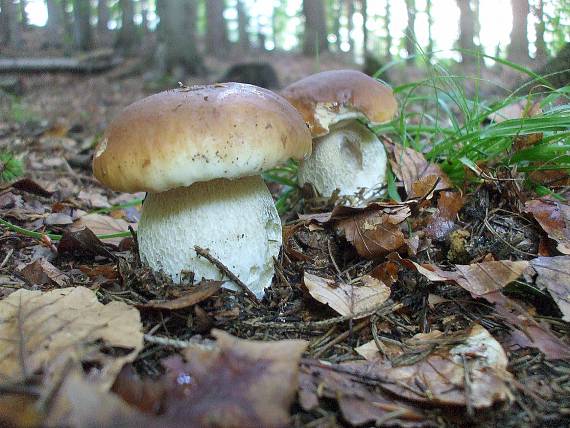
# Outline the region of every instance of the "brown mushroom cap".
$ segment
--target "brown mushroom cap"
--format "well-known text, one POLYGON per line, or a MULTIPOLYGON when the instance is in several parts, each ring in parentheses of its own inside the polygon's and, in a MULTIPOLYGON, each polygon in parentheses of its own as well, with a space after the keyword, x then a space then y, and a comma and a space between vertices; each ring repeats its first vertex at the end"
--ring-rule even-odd
POLYGON ((110 124, 96 150, 93 162, 93 171, 96 178, 112 189, 127 192, 159 192, 217 178, 231 179, 259 174, 291 158, 303 158, 311 153, 311 135, 299 113, 282 97, 268 90, 251 85, 236 83, 225 83, 206 86, 197 86, 166 91, 147 97, 128 106, 110 124))
POLYGON ((311 130, 313 137, 325 136, 329 131, 329 126, 348 118, 365 117, 373 124, 383 123, 392 120, 397 110, 397 103, 390 88, 378 81, 359 71, 353 70, 335 70, 314 74, 298 81, 283 89, 281 93, 301 114, 311 130))

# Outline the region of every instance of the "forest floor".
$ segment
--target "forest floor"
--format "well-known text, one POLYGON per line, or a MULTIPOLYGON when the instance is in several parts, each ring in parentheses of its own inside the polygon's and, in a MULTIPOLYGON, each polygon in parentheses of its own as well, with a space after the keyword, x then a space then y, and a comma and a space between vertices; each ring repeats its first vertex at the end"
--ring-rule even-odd
MULTIPOLYGON (((455 187, 443 171, 418 152, 383 139, 403 202, 369 202, 359 209, 338 208, 339 200, 325 200, 295 193, 284 214, 283 252, 275 262, 276 276, 264 299, 257 303, 210 280, 197 288, 177 285, 139 265, 135 236, 143 195, 119 194, 104 188, 92 177, 90 157, 108 121, 123 107, 157 89, 129 71, 130 63, 100 75, 42 74, 22 77, 23 93, 20 97, 0 96, 0 151, 8 149, 24 162, 25 177, 0 184, 0 218, 26 230, 0 225, 0 416, 0 426, 285 426, 503 426, 507 427, 568 426, 570 419, 570 211, 567 177, 558 190, 567 200, 538 196, 517 185, 514 173, 480 179, 477 185, 455 187), (101 240, 94 236, 118 233, 122 236, 101 240), (133 236, 123 236, 131 227, 133 236)), ((286 55, 269 57, 283 85, 316 71, 314 61, 286 55)), ((320 59, 320 70, 351 66, 350 62, 325 56, 320 59)), ((222 75, 229 63, 208 59, 212 76, 222 75)), ((395 72, 394 80, 419 80, 422 72, 411 67, 404 78, 395 72)), ((511 77, 488 73, 499 82, 510 82, 511 77)), ((278 195, 281 186, 269 186, 278 195)))

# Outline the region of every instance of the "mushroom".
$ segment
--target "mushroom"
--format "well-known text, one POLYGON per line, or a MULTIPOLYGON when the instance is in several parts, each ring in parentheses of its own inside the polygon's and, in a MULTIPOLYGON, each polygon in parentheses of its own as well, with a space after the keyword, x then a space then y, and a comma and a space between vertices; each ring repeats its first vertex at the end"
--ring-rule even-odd
POLYGON ((313 139, 313 154, 299 166, 299 184, 311 183, 322 196, 331 196, 337 188, 340 195, 351 195, 357 193, 361 188, 370 189, 381 187, 385 184, 386 168, 387 159, 385 149, 374 133, 358 120, 367 120, 372 126, 390 121, 396 113, 397 103, 390 88, 376 80, 356 70, 338 70, 322 72, 306 77, 286 87, 281 93, 300 112, 311 131, 313 139))
POLYGON ((299 159, 309 155, 311 150, 310 132, 298 112, 284 99, 271 91, 251 85, 235 83, 226 83, 217 85, 185 87, 152 95, 128 106, 109 125, 94 155, 93 170, 96 178, 111 189, 126 192, 148 192, 137 231, 141 261, 156 271, 162 271, 179 283, 185 272, 194 272, 194 279, 223 279, 223 274, 207 260, 196 254, 195 245, 208 249, 210 254, 236 275, 257 297, 261 297, 273 278, 273 258, 278 256, 282 240, 281 223, 271 195, 260 174, 291 158, 299 159))

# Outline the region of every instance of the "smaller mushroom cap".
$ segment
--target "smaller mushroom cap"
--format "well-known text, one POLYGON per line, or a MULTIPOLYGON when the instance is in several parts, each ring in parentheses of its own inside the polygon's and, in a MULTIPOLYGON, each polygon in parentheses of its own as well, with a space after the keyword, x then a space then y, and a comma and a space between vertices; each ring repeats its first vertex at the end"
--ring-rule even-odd
POLYGON ((282 97, 268 90, 251 85, 236 83, 224 83, 214 85, 186 87, 159 93, 140 100, 125 108, 110 124, 95 152, 93 163, 93 171, 96 178, 113 190, 129 192, 158 192, 220 178, 234 179, 247 176, 257 175, 291 158, 302 159, 311 153, 311 135, 299 113, 282 97))
POLYGON ((392 91, 389 87, 361 72, 356 70, 334 70, 314 74, 298 81, 283 89, 281 93, 301 114, 311 131, 314 138, 328 134, 330 127, 344 120, 351 119, 364 118, 373 124, 383 123, 392 120, 397 110, 397 103, 392 91))

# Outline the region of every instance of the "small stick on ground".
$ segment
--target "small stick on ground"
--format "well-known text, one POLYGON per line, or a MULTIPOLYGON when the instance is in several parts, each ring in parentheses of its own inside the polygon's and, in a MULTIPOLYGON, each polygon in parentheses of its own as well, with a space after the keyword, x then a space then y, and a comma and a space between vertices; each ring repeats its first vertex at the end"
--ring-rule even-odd
POLYGON ((222 272, 232 281, 239 286, 249 299, 253 301, 256 305, 260 304, 257 298, 253 292, 234 274, 220 261, 212 256, 209 251, 198 246, 193 246, 197 254, 205 258, 213 264, 222 272))

